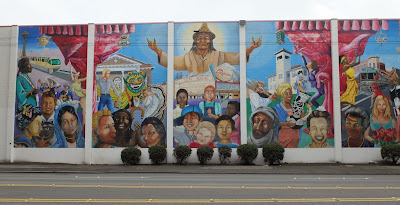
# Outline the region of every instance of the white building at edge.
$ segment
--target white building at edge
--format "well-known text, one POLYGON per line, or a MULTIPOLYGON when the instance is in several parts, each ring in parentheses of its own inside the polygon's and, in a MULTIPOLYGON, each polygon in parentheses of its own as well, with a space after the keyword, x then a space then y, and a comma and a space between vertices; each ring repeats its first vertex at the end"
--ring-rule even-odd
POLYGON ((294 85, 297 80, 299 75, 298 76, 299 71, 302 71, 305 84, 305 88, 306 92, 316 92, 316 89, 312 87, 308 79, 308 69, 301 65, 296 65, 292 67, 291 62, 291 55, 292 53, 283 48, 274 54, 276 62, 276 73, 272 74, 273 75, 268 76, 268 90, 270 93, 275 92, 277 88, 281 83, 286 82, 290 84, 293 88, 292 92, 296 94, 296 90, 294 85))

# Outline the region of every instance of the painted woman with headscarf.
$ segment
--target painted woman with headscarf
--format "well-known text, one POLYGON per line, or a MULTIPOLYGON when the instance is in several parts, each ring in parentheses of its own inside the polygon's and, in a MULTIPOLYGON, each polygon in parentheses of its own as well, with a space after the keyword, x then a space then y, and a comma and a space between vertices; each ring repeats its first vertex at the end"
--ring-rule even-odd
POLYGON ((83 136, 82 129, 82 125, 80 121, 76 110, 72 105, 64 104, 59 107, 55 112, 55 120, 54 124, 56 137, 57 137, 57 142, 51 147, 68 148, 85 148, 85 140, 83 136))
MULTIPOLYGON (((292 86, 284 81, 278 86, 277 91, 278 95, 282 96, 282 101, 274 106, 275 109, 279 117, 278 140, 279 144, 280 144, 285 148, 297 148, 300 138, 301 128, 295 128, 296 124, 295 122, 288 121, 289 117, 294 115, 294 111, 291 102, 293 98, 292 90, 292 86)), ((308 111, 304 116, 304 110, 302 110, 301 117, 307 116, 311 109, 310 104, 307 104, 308 111)))

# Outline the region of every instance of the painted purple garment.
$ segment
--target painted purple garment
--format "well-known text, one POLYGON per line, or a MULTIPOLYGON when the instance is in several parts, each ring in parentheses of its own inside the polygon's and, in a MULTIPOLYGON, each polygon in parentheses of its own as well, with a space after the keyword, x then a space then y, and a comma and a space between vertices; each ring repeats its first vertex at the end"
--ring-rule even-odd
POLYGON ((313 71, 309 72, 309 77, 308 77, 310 84, 311 82, 312 87, 316 88, 318 92, 322 95, 324 94, 324 85, 322 82, 320 88, 318 88, 316 80, 316 76, 318 72, 315 70, 311 70, 313 71))

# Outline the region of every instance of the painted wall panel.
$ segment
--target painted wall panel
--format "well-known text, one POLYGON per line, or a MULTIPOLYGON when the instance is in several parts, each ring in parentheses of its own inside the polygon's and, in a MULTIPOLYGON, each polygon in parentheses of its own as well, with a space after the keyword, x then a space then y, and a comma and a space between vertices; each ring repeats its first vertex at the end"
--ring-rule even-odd
POLYGON ((398 94, 399 76, 398 78, 400 64, 399 53, 399 22, 396 20, 345 20, 339 22, 339 66, 341 95, 340 100, 341 104, 342 122, 342 147, 380 147, 386 144, 391 144, 400 142, 398 134, 399 127, 398 120, 400 103, 398 94))
POLYGON ((87 41, 87 26, 83 25, 71 25, 69 26, 57 26, 19 27, 18 46, 18 69, 17 77, 16 88, 16 113, 14 147, 22 147, 73 148, 84 148, 84 134, 83 129, 84 121, 85 88, 87 41))
POLYGON ((96 25, 95 44, 95 80, 96 84, 93 101, 93 120, 92 125, 93 148, 125 147, 129 146, 146 147, 154 145, 166 145, 166 90, 167 72, 166 68, 158 64, 158 60, 154 53, 148 45, 148 42, 153 41, 157 48, 165 50, 167 43, 167 24, 123 24, 119 25, 96 25))
POLYGON ((252 41, 246 41, 247 46, 251 44, 254 39, 262 38, 262 44, 251 57, 247 67, 247 112, 248 122, 247 128, 248 143, 254 144, 260 147, 267 143, 277 142, 286 148, 328 148, 334 146, 332 117, 333 113, 332 91, 331 46, 330 38, 331 34, 329 21, 277 21, 275 22, 248 22, 246 26, 246 35, 249 40, 251 35, 252 41))
POLYGON ((201 146, 209 146, 215 148, 225 145, 235 148, 241 144, 240 133, 240 70, 239 65, 240 61, 239 44, 239 27, 238 23, 213 23, 179 23, 175 24, 175 56, 174 60, 175 80, 174 123, 174 146, 179 145, 187 145, 193 148, 197 148, 201 146))

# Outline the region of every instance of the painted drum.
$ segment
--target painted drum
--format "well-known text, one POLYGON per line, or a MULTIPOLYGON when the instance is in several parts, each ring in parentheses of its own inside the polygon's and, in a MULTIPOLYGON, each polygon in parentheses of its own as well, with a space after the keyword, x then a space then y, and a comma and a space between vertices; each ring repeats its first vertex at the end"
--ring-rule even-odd
POLYGON ((233 76, 232 70, 228 67, 222 65, 217 68, 215 72, 216 76, 217 79, 224 82, 229 81, 232 79, 232 74, 233 76))

